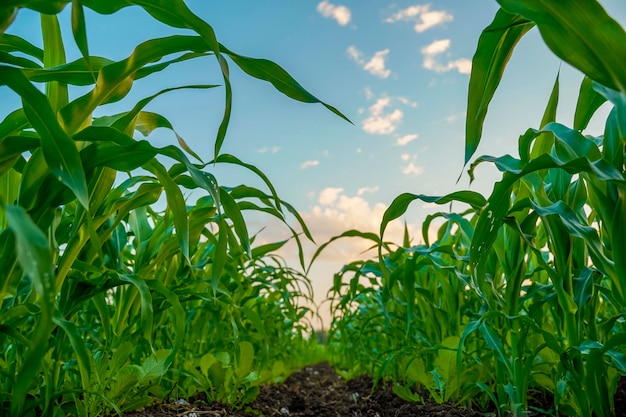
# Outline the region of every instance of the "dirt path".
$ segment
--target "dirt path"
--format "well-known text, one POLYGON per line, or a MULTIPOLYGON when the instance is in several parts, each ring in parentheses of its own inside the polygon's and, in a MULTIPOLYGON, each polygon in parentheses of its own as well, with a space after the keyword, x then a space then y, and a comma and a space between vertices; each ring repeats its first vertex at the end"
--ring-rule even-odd
MULTIPOLYGON (((479 417, 496 415, 492 413, 482 413, 447 404, 440 405, 432 403, 421 404, 415 403, 408 403, 393 394, 389 386, 380 385, 371 393, 372 379, 368 377, 360 377, 350 381, 345 381, 326 363, 308 367, 294 374, 281 384, 262 387, 259 397, 249 405, 248 410, 236 411, 229 406, 216 403, 207 404, 202 400, 203 394, 192 404, 158 404, 138 412, 126 413, 125 417, 271 417, 432 417, 479 417)), ((626 378, 621 378, 615 397, 615 417, 626 417, 626 378)), ((535 407, 547 409, 552 408, 547 404, 536 403, 535 407)), ((545 415, 537 412, 531 412, 530 417, 545 415)), ((543 400, 548 403, 548 399, 543 400)))
POLYGON ((250 411, 234 411, 228 406, 220 404, 205 404, 201 402, 187 405, 161 404, 150 407, 140 412, 126 413, 125 417, 248 417, 257 417, 261 415, 268 417, 398 417, 406 416, 417 417, 425 416, 446 417, 478 417, 484 414, 449 405, 407 403, 395 396, 388 387, 380 386, 371 394, 372 379, 368 377, 361 377, 346 382, 327 364, 317 364, 292 375, 282 384, 263 387, 258 398, 249 405, 250 411))

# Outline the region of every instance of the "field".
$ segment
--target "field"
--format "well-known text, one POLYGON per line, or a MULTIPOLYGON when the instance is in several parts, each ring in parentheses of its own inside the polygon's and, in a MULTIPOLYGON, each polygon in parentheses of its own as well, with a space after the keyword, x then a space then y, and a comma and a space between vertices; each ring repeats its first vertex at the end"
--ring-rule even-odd
POLYGON ((297 209, 279 196, 271 180, 260 169, 222 150, 230 123, 233 97, 230 72, 236 68, 296 101, 324 106, 332 116, 350 121, 341 111, 311 94, 275 62, 240 55, 219 43, 211 25, 192 13, 183 0, 11 0, 0 5, 0 85, 3 93, 19 95, 21 106, 0 118, 0 416, 121 416, 154 404, 165 409, 177 400, 198 398, 244 411, 263 392, 323 361, 353 385, 369 377, 395 402, 440 404, 439 412, 464 407, 469 415, 522 416, 526 415, 611 416, 624 414, 623 379, 626 374, 626 186, 624 168, 626 132, 626 32, 595 0, 571 0, 566 8, 560 0, 497 0, 501 7, 478 40, 469 81, 465 137, 465 161, 472 179, 477 166, 491 163, 501 174, 488 195, 469 190, 438 196, 405 192, 391 201, 377 233, 349 230, 320 245, 312 258, 306 260, 302 242, 314 238, 297 209), (583 74, 571 127, 556 120, 561 88, 557 75, 540 124, 519 134, 517 155, 475 157, 489 106, 517 43, 536 25, 550 51, 583 74), (224 94, 223 114, 213 142, 213 160, 205 161, 180 137, 166 115, 148 110, 153 99, 179 89, 214 89, 224 94), (182 32, 136 45, 133 54, 120 61, 90 55, 84 9, 113 18, 127 6, 140 6, 156 20, 182 32), (327 332, 315 332, 312 286, 306 272, 328 246, 341 239, 364 239, 378 255, 349 263, 336 273, 327 297, 333 319, 327 332), (124 113, 107 114, 105 105, 125 99, 136 81, 204 56, 215 60, 223 85, 173 85, 129 105, 124 113), (384 239, 389 224, 404 216, 417 201, 439 205, 443 210, 426 218, 417 246, 407 228, 402 243, 384 239), (292 233, 289 240, 259 244, 250 232, 248 214, 252 212, 280 221, 292 233), (40 13, 43 49, 9 32, 22 7, 40 13), (248 172, 262 187, 225 185, 211 173, 216 165, 232 165, 248 172), (590 136, 584 130, 602 105, 610 105, 603 135, 590 136), (156 128, 170 129, 179 146, 156 147, 149 139, 156 128), (301 262, 289 265, 276 252, 294 241, 301 262), (68 39, 80 50, 82 58, 66 63, 68 39), (58 13, 71 11, 71 28, 60 28, 58 13), (201 195, 195 202, 184 199, 189 190, 201 195), (465 209, 446 212, 449 203, 465 209))

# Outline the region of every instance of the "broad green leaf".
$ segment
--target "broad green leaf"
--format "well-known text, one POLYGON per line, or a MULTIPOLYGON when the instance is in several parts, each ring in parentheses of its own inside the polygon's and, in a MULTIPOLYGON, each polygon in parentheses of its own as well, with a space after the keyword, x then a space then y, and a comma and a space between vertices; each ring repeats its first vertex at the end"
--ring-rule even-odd
MULTIPOLYGON (((40 143, 37 139, 32 138, 14 137, 9 137, 0 141, 0 175, 3 175, 14 166, 21 157, 24 152, 33 150, 39 147, 40 143)), ((15 190, 16 192, 19 188, 18 186, 15 190)), ((10 203, 10 201, 4 201, 10 203)))
POLYGON ((16 3, 16 5, 37 11, 44 14, 53 15, 60 13, 65 7, 69 0, 5 0, 11 3, 16 3))
MULTIPOLYGON (((544 128, 548 123, 555 122, 559 96, 559 75, 557 75, 550 97, 540 124, 540 128, 544 128)), ((543 132, 536 137, 530 156, 531 160, 545 153, 549 153, 554 143, 554 136, 549 132, 543 132)))
POLYGON ((501 6, 509 12, 520 15, 536 24, 546 44, 558 57, 581 71, 591 79, 615 90, 626 92, 626 75, 621 69, 623 62, 626 62, 626 32, 615 20, 608 15, 599 2, 592 0, 571 0, 565 8, 560 0, 498 0, 501 6))
POLYGON ((0 35, 2 35, 5 31, 12 23, 17 15, 18 9, 17 7, 7 6, 0 6, 0 35))
POLYGON ((88 67, 90 67, 90 60, 85 19, 83 6, 81 0, 72 0, 71 17, 72 30, 75 41, 82 55, 86 62, 88 67))
POLYGON ((465 155, 465 164, 467 164, 477 149, 482 135, 483 124, 486 116, 489 104, 498 86, 505 68, 516 44, 535 24, 521 16, 499 9, 492 22, 482 33, 479 39, 477 48, 472 60, 472 67, 469 85, 466 124, 465 155))
POLYGON ((40 48, 34 45, 28 41, 18 36, 13 35, 4 33, 0 37, 0 51, 9 52, 19 52, 30 56, 35 58, 39 61, 43 63, 44 57, 44 51, 40 48))
POLYGON ((484 322, 479 326, 479 330, 488 347, 493 350, 497 360, 501 362, 507 369, 510 374, 512 371, 511 366, 510 359, 509 355, 505 352, 503 343, 501 339, 494 329, 484 322))
POLYGON ((165 375, 167 368, 167 358, 169 357, 170 351, 166 349, 160 349, 150 356, 145 360, 141 367, 143 371, 143 377, 145 381, 152 379, 159 378, 165 375))
POLYGON ((20 70, 0 65, 0 84, 6 85, 19 94, 23 101, 25 114, 33 127, 39 134, 41 139, 41 145, 45 159, 55 177, 69 188, 74 194, 83 207, 88 208, 88 194, 85 175, 76 146, 71 139, 58 124, 56 117, 46 97, 31 84, 27 80, 20 70))
POLYGON ((246 341, 241 341, 239 344, 239 357, 238 370, 237 370, 239 378, 244 378, 252 371, 255 358, 254 347, 250 342, 246 341))
MULTIPOLYGON (((41 14, 41 21, 44 45, 44 68, 49 68, 66 63, 65 51, 58 19, 56 15, 49 15, 41 14)), ((46 83, 46 93, 52 109, 55 113, 69 102, 69 95, 67 85, 53 81, 46 83)))
POLYGON ((29 126, 29 122, 24 113, 24 110, 20 108, 12 112, 8 115, 0 123, 0 140, 10 135, 15 134, 29 126))
POLYGON ((585 129, 592 117, 601 105, 606 102, 606 98, 597 92, 593 87, 593 80, 585 76, 581 84, 574 117, 574 129, 581 131, 585 129))
POLYGON ((154 317, 152 298, 149 288, 144 279, 136 275, 124 274, 119 274, 120 279, 131 284, 136 288, 140 295, 141 307, 141 325, 140 325, 143 336, 151 345, 152 342, 152 337, 154 317))

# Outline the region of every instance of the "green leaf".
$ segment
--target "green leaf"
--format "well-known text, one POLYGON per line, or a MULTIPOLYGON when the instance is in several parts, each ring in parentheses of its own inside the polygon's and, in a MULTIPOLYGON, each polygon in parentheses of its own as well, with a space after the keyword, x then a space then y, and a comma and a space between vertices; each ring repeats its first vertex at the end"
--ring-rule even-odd
POLYGON ((66 129, 69 133, 75 133, 84 125, 89 123, 92 112, 100 105, 120 100, 127 95, 131 88, 137 72, 148 64, 157 61, 170 54, 186 51, 203 52, 207 50, 206 44, 198 36, 172 36, 164 38, 149 40, 138 45, 133 52, 127 59, 104 66, 100 70, 96 84, 90 92, 74 100, 61 110, 60 114, 66 129))
POLYGON ((24 54, 35 58, 39 61, 43 63, 44 57, 44 53, 42 49, 36 46, 24 39, 20 37, 13 35, 4 33, 0 37, 0 51, 11 52, 19 52, 24 54))
MULTIPOLYGON (((540 124, 540 128, 544 128, 548 124, 556 121, 556 117, 559 95, 559 75, 557 75, 550 97, 540 124)), ((549 132, 543 132, 536 137, 530 156, 531 160, 545 153, 549 153, 554 143, 554 136, 549 132)))
POLYGON ((246 253, 250 254, 250 241, 247 226, 239 208, 234 200, 227 191, 220 187, 220 198, 222 206, 226 215, 230 218, 233 223, 234 228, 240 240, 241 246, 246 253))
POLYGON ((27 394, 31 385, 35 380, 48 347, 48 339, 52 330, 52 321, 56 291, 54 284, 54 272, 52 260, 52 255, 48 240, 43 233, 35 224, 22 207, 5 204, 4 208, 7 221, 16 238, 17 256, 19 263, 29 278, 36 292, 40 298, 41 313, 36 323, 35 328, 31 336, 31 347, 27 352, 23 360, 15 380, 11 405, 11 415, 21 415, 22 408, 27 394))
POLYGON ((56 310, 52 321, 64 331, 68 338, 71 346, 77 359, 81 376, 83 387, 89 387, 91 383, 91 376, 92 372, 91 361, 91 355, 84 342, 75 323, 65 320, 60 311, 56 310))
POLYGON ((307 103, 320 103, 332 112, 350 123, 352 123, 346 116, 333 107, 321 101, 306 90, 280 66, 273 62, 265 59, 250 58, 236 54, 220 44, 220 50, 231 58, 244 72, 253 77, 269 82, 278 90, 292 99, 307 103))
POLYGON ((87 64, 87 68, 91 66, 89 52, 84 11, 81 0, 72 0, 71 17, 72 30, 75 41, 81 53, 87 64))
POLYGON ((22 99, 26 116, 35 130, 39 133, 44 156, 53 174, 74 193, 81 205, 88 209, 89 201, 85 175, 76 146, 71 139, 58 124, 57 119, 46 97, 29 82, 20 70, 0 65, 0 85, 6 85, 19 94, 22 99))
POLYGON ((487 203, 482 195, 476 192, 468 191, 458 191, 441 197, 427 196, 422 194, 418 195, 409 193, 404 193, 396 197, 392 203, 384 213, 380 228, 380 232, 381 240, 388 224, 401 216, 406 212, 410 203, 418 199, 428 203, 445 204, 452 201, 456 201, 468 204, 477 210, 483 207, 487 203))
POLYGON ((574 129, 581 131, 585 129, 592 117, 601 105, 606 102, 606 98, 597 92, 593 87, 593 81, 590 77, 585 77, 581 83, 580 89, 575 111, 574 120, 574 129))
POLYGON ((477 48, 472 60, 472 67, 469 84, 466 124, 465 157, 465 164, 467 164, 477 149, 481 139, 484 120, 486 116, 489 104, 494 95, 513 50, 518 41, 534 26, 532 22, 521 16, 499 9, 492 22, 482 33, 479 39, 477 48))
POLYGON ((510 13, 514 13, 536 23, 543 38, 548 46, 558 57, 581 71, 591 79, 615 90, 626 92, 626 75, 622 69, 623 64, 626 60, 626 33, 619 23, 609 16, 599 2, 587 0, 572 0, 568 2, 568 7, 564 7, 561 0, 498 0, 501 6, 510 13))
POLYGON ((241 341, 239 344, 239 360, 237 373, 238 373, 239 378, 245 378, 252 371, 255 357, 254 352, 254 347, 250 342, 246 341, 241 341))
POLYGON ((251 254, 252 259, 259 259, 263 258, 268 254, 276 251, 283 247, 289 240, 284 240, 282 241, 276 242, 258 246, 252 249, 251 254))
MULTIPOLYGON (((41 15, 41 21, 44 45, 44 58, 43 62, 45 68, 61 65, 66 63, 65 51, 57 16, 55 15, 41 15)), ((54 81, 46 83, 46 94, 52 108, 55 113, 69 102, 69 98, 67 85, 54 81)))
POLYGON ((17 7, 8 6, 0 6, 0 35, 2 35, 5 31, 12 23, 17 15, 18 9, 17 7))

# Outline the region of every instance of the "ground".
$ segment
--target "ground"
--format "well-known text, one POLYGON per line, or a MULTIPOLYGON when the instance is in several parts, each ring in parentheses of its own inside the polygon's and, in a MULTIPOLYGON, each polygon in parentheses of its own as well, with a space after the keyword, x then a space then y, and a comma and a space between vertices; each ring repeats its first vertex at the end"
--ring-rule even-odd
MULTIPOLYGON (((214 403, 208 404, 199 396, 197 401, 191 400, 192 404, 174 404, 170 403, 158 404, 137 412, 126 413, 125 417, 256 417, 262 416, 269 417, 406 417, 475 417, 495 415, 491 413, 483 413, 448 404, 424 403, 409 403, 397 397, 392 393, 389 385, 380 384, 372 391, 372 378, 364 376, 348 381, 343 380, 327 363, 321 363, 304 369, 292 375, 281 384, 262 387, 259 397, 244 410, 237 411, 226 405, 214 403)), ((621 379, 615 399, 616 417, 626 417, 626 378, 621 379)), ((544 404, 535 404, 540 408, 550 408, 544 404)), ((530 416, 543 415, 538 413, 531 413, 530 416)))

